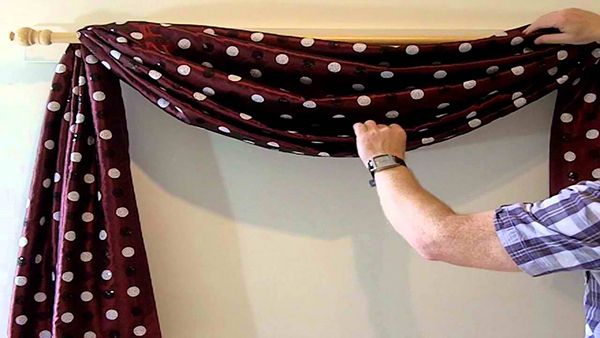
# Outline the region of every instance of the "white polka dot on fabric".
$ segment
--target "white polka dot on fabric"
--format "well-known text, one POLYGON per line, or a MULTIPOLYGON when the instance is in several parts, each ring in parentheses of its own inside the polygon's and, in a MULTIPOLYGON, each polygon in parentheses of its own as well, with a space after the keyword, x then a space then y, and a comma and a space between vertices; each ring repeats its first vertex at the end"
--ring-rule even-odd
POLYGON ((102 61, 101 64, 106 68, 110 70, 111 68, 110 64, 106 61, 102 61))
POLYGON ((62 274, 61 279, 66 282, 70 282, 73 281, 74 277, 74 276, 73 272, 67 271, 62 274))
POLYGON ((42 216, 39 221, 39 223, 42 227, 45 223, 46 221, 46 218, 42 216))
POLYGON ((52 334, 51 332, 47 330, 44 330, 39 333, 39 338, 52 338, 52 334))
POLYGON ((252 116, 244 113, 240 113, 239 115, 242 119, 247 120, 253 119, 252 118, 252 116))
POLYGON ((263 40, 264 38, 264 34, 260 32, 255 32, 250 35, 250 39, 254 42, 259 42, 263 40))
POLYGON ((106 96, 104 92, 100 91, 97 91, 92 94, 92 98, 96 101, 101 101, 105 100, 106 96))
POLYGON ((61 321, 64 323, 70 323, 74 320, 74 316, 73 314, 69 312, 66 312, 61 315, 61 321))
POLYGON ((120 207, 118 208, 117 208, 115 213, 116 213, 117 216, 122 218, 128 216, 129 212, 130 211, 126 208, 124 207, 120 207))
POLYGON ((289 61, 289 57, 285 54, 278 54, 275 58, 276 63, 277 63, 281 65, 286 65, 289 61))
POLYGON ((116 38, 116 41, 119 43, 126 43, 129 41, 124 37, 119 36, 119 37, 116 38))
POLYGON ((26 285, 28 280, 27 277, 23 276, 16 276, 14 280, 15 285, 20 287, 26 285))
POLYGON ((278 148, 279 146, 280 145, 276 142, 270 141, 272 142, 269 142, 266 144, 272 147, 278 148))
POLYGON ((434 142, 436 140, 432 137, 427 137, 429 138, 422 138, 421 143, 425 145, 425 144, 429 144, 434 142))
POLYGON ((419 47, 415 45, 408 45, 405 50, 406 54, 411 55, 415 55, 419 53, 419 47))
POLYGON ((525 70, 523 66, 516 66, 511 68, 511 71, 514 75, 519 76, 523 74, 525 70))
POLYGON ((49 178, 47 178, 43 180, 42 185, 45 188, 49 188, 51 186, 52 180, 49 178))
POLYGON ((85 62, 89 64, 95 64, 99 61, 94 55, 90 54, 85 57, 85 62))
POLYGON ((170 102, 163 98, 159 98, 157 101, 157 105, 161 108, 163 108, 163 109, 169 106, 170 104, 170 102))
POLYGON ((118 60, 120 59, 121 55, 121 53, 119 51, 115 50, 111 50, 109 54, 114 58, 118 60))
POLYGON ((183 38, 178 41, 178 47, 182 49, 189 49, 191 46, 191 41, 189 39, 183 38))
POLYGON ((460 52, 463 53, 469 52, 472 48, 472 45, 470 43, 466 42, 461 44, 460 44, 458 49, 459 49, 460 52))
POLYGON ((293 117, 291 115, 287 114, 282 114, 281 113, 280 118, 285 119, 292 119, 293 117))
POLYGON ((437 107, 437 109, 443 109, 448 107, 449 105, 450 107, 450 103, 445 102, 440 104, 437 107))
POLYGON ((477 115, 477 111, 473 111, 469 113, 466 117, 467 119, 471 119, 475 117, 477 115))
POLYGON ((134 56, 133 59, 135 61, 138 63, 143 64, 143 60, 139 57, 138 56, 134 56))
POLYGON ((366 106, 370 105, 371 101, 371 99, 370 97, 365 95, 362 95, 358 97, 357 100, 358 105, 362 106, 366 106))
POLYGON ((100 231, 98 236, 100 240, 106 240, 107 238, 107 232, 104 230, 102 230, 100 231))
POLYGON ((191 70, 191 67, 188 65, 180 65, 179 67, 178 65, 177 72, 181 75, 186 76, 190 74, 191 70))
POLYGON ((600 168, 597 168, 592 171, 592 177, 596 179, 600 179, 600 168))
POLYGON ((85 116, 83 114, 79 113, 77 113, 76 116, 75 122, 76 124, 80 124, 84 122, 85 120, 85 116))
POLYGON ((258 94, 253 94, 251 97, 252 101, 256 102, 257 103, 263 103, 265 101, 264 97, 258 94))
POLYGON ((230 129, 224 126, 220 126, 219 125, 218 130, 224 133, 229 133, 231 132, 230 129))
POLYGON ((335 73, 340 72, 342 67, 340 66, 342 65, 337 62, 332 62, 328 64, 327 68, 330 72, 335 73))
POLYGON ((99 133, 99 137, 104 140, 110 140, 113 136, 111 131, 106 129, 104 129, 99 133))
POLYGON ((28 320, 28 317, 25 315, 20 315, 15 318, 15 323, 22 326, 26 324, 28 320))
POLYGON ((473 119, 469 121, 468 124, 471 128, 475 128, 481 125, 481 120, 477 119, 473 119))
POLYGON ((424 91, 420 89, 415 89, 410 92, 411 99, 418 100, 423 98, 424 96, 424 91))
POLYGON ((302 84, 308 85, 312 84, 312 80, 311 78, 306 76, 302 76, 299 80, 302 84))
POLYGON ((111 178, 115 179, 120 177, 121 173, 117 168, 112 168, 108 170, 108 176, 111 178))
POLYGON ((216 93, 214 89, 210 87, 204 87, 203 90, 202 90, 205 95, 210 96, 214 96, 216 93))
POLYGON ((239 53, 239 49, 237 47, 233 46, 228 46, 226 50, 226 54, 232 57, 234 57, 238 55, 239 53))
POLYGON ((558 73, 558 69, 557 67, 553 67, 549 69, 548 68, 547 72, 550 76, 554 76, 558 73))
POLYGON ((124 247, 121 252, 124 257, 129 258, 135 255, 135 250, 131 247, 124 247))
POLYGON ((258 69, 251 69, 250 72, 249 72, 252 77, 256 78, 260 78, 262 76, 262 72, 258 69))
POLYGON ((37 265, 38 264, 42 261, 43 258, 42 255, 38 254, 35 257, 34 261, 37 265))
POLYGON ((65 240, 70 241, 74 241, 76 238, 76 233, 73 231, 67 231, 64 235, 65 240))
POLYGON ((113 309, 110 309, 106 311, 105 315, 108 320, 116 320, 118 317, 118 313, 117 311, 113 309))
POLYGON ((67 194, 68 201, 69 200, 75 202, 79 200, 80 198, 80 194, 76 191, 72 191, 67 194))
POLYGON ((475 80, 469 80, 464 82, 463 83, 463 87, 468 90, 471 89, 473 89, 476 85, 477 84, 475 80))
POLYGON ((89 331, 84 334, 83 338, 97 338, 96 334, 94 332, 90 331, 89 331))
POLYGON ((104 280, 110 280, 112 277, 112 272, 109 270, 103 270, 101 274, 101 278, 104 280))
POLYGON ((526 105, 527 101, 524 97, 522 97, 513 101, 514 105, 518 108, 522 107, 526 105))
POLYGON ((600 132, 596 129, 591 129, 586 132, 586 138, 591 139, 597 139, 600 134, 600 132))
POLYGON ((202 31, 205 33, 211 35, 216 35, 215 31, 213 31, 215 30, 211 28, 207 28, 202 31))
POLYGON ((511 44, 512 46, 516 46, 522 43, 524 40, 521 36, 517 36, 515 37, 511 40, 511 44))
POLYGON ((593 93, 586 93, 588 94, 584 95, 584 102, 589 103, 594 103, 596 101, 597 97, 597 95, 593 93))
POLYGON ((61 106, 57 101, 52 101, 47 104, 47 109, 50 111, 55 112, 59 110, 60 110, 61 106))
POLYGON ((61 217, 60 211, 57 211, 53 213, 53 218, 55 221, 59 221, 60 219, 60 215, 61 217))
POLYGON ((387 79, 392 78, 394 75, 395 74, 391 71, 382 71, 380 74, 381 77, 387 79))
POLYGON ((399 112, 395 110, 391 110, 387 112, 386 112, 385 116, 388 118, 397 118, 399 116, 399 112))
POLYGON ((362 84, 357 83, 352 85, 352 89, 356 91, 363 91, 365 88, 366 87, 362 84))
POLYGON ((57 64, 55 69, 55 73, 61 74, 62 73, 66 72, 67 68, 66 65, 62 64, 57 64))
POLYGON ((447 76, 447 72, 443 70, 438 70, 433 74, 434 78, 438 79, 442 79, 446 77, 447 76))
POLYGON ((498 72, 499 68, 498 66, 491 66, 486 69, 486 73, 489 75, 491 75, 497 72, 498 72))
POLYGON ((303 38, 302 40, 301 38, 300 44, 304 47, 310 47, 314 44, 315 40, 311 38, 303 38))
POLYGON ((571 151, 566 151, 563 156, 565 160, 565 161, 569 162, 573 162, 576 158, 576 154, 575 153, 571 151))
POLYGON ((336 119, 345 118, 345 115, 339 114, 335 114, 337 115, 333 115, 332 118, 336 119))
POLYGON ((143 34, 139 32, 133 32, 129 34, 131 35, 130 36, 135 39, 137 40, 141 40, 143 38, 143 34))
POLYGON ((515 91, 512 95, 512 100, 515 100, 523 95, 523 93, 518 91, 516 93, 515 91))
POLYGON ((43 292, 37 292, 34 296, 34 301, 38 302, 39 303, 46 301, 47 297, 45 293, 43 292))
POLYGON ((148 73, 148 74, 152 79, 157 80, 161 78, 162 76, 163 75, 159 72, 155 70, 150 70, 148 73))
POLYGON ((600 58, 600 48, 597 48, 593 50, 591 54, 592 54, 592 56, 596 58, 600 58))
POLYGON ((573 121, 573 115, 569 113, 564 113, 560 115, 560 120, 564 123, 569 123, 573 121))
POLYGON ((560 60, 565 60, 568 56, 568 52, 565 50, 561 50, 557 52, 557 59, 560 60))
POLYGON ((331 156, 330 155, 329 153, 325 152, 320 152, 319 151, 318 156, 327 157, 331 156))
POLYGON ((85 222, 90 222, 94 220, 94 215, 90 212, 84 212, 82 215, 82 220, 85 222))
POLYGON ((143 326, 136 326, 133 330, 134 335, 138 337, 144 336, 145 335, 147 331, 145 327, 143 326))
POLYGON ((229 76, 228 74, 228 80, 234 82, 238 82, 242 80, 243 79, 239 76, 234 74, 230 74, 229 76))
POLYGON ((560 77, 561 78, 556 79, 557 83, 561 84, 561 85, 565 83, 569 79, 568 75, 564 75, 560 77))
POLYGON ((70 156, 70 160, 73 162, 80 162, 82 159, 82 154, 77 152, 72 152, 70 156))
POLYGON ((84 177, 84 182, 88 184, 90 184, 94 182, 95 181, 95 177, 91 174, 85 174, 84 177))
POLYGON ((315 102, 311 100, 309 100, 304 102, 303 103, 303 107, 308 108, 316 108, 316 106, 317 106, 315 102))
POLYGON ((54 176, 54 182, 56 182, 60 181, 61 177, 62 176, 58 173, 55 173, 54 176))
POLYGON ((352 48, 353 48, 354 51, 360 53, 364 52, 367 48, 367 45, 363 43, 355 43, 352 48))
POLYGON ((80 294, 80 299, 85 302, 88 302, 92 300, 93 299, 93 295, 92 293, 88 291, 85 291, 80 294))
POLYGON ((91 252, 89 252, 85 251, 87 252, 82 252, 80 255, 80 260, 83 262, 90 262, 92 260, 93 256, 91 252))

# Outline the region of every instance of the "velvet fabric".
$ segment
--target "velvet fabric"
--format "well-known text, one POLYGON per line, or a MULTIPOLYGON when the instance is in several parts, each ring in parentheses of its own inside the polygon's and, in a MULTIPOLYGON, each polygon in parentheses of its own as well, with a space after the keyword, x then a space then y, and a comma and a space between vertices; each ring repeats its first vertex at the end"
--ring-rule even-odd
POLYGON ((127 127, 119 80, 127 83, 167 113, 188 124, 269 149, 310 156, 357 156, 351 125, 370 119, 382 124, 397 123, 407 129, 409 150, 440 142, 477 129, 558 89, 550 140, 550 193, 579 180, 600 178, 599 109, 600 46, 596 43, 582 46, 534 45, 532 40, 541 33, 524 36, 521 27, 475 41, 434 44, 383 46, 320 40, 206 26, 133 22, 122 24, 93 25, 79 31, 81 44, 70 45, 56 69, 46 113, 20 247, 8 337, 85 337, 161 337, 160 330, 129 167, 127 127))

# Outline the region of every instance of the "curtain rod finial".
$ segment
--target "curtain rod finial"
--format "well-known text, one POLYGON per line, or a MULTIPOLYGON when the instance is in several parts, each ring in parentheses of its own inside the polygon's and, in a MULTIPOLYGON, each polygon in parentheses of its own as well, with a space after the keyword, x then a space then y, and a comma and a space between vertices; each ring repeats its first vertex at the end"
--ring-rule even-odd
POLYGON ((42 30, 38 31, 29 27, 22 27, 13 32, 11 31, 9 34, 9 40, 21 45, 25 46, 29 46, 37 44, 48 45, 52 44, 52 31, 48 30, 42 30))

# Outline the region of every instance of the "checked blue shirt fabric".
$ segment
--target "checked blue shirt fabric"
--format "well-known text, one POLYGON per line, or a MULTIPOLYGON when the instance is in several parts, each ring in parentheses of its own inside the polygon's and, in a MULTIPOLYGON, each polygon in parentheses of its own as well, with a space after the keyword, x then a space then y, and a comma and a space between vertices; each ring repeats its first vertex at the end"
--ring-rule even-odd
POLYGON ((600 181, 583 181, 563 189, 558 194, 544 200, 532 203, 518 203, 499 207, 496 211, 494 223, 500 241, 520 269, 532 276, 539 276, 556 272, 580 270, 585 272, 585 284, 584 305, 586 321, 585 336, 600 338, 600 181))

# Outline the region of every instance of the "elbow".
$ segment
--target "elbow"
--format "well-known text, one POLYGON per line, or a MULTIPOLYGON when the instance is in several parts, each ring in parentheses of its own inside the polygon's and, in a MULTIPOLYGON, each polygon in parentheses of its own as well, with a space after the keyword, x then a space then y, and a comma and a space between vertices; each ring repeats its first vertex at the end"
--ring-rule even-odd
POLYGON ((437 236, 423 234, 416 239, 412 245, 416 252, 424 259, 430 261, 443 261, 444 259, 442 250, 440 242, 437 238, 437 236))

